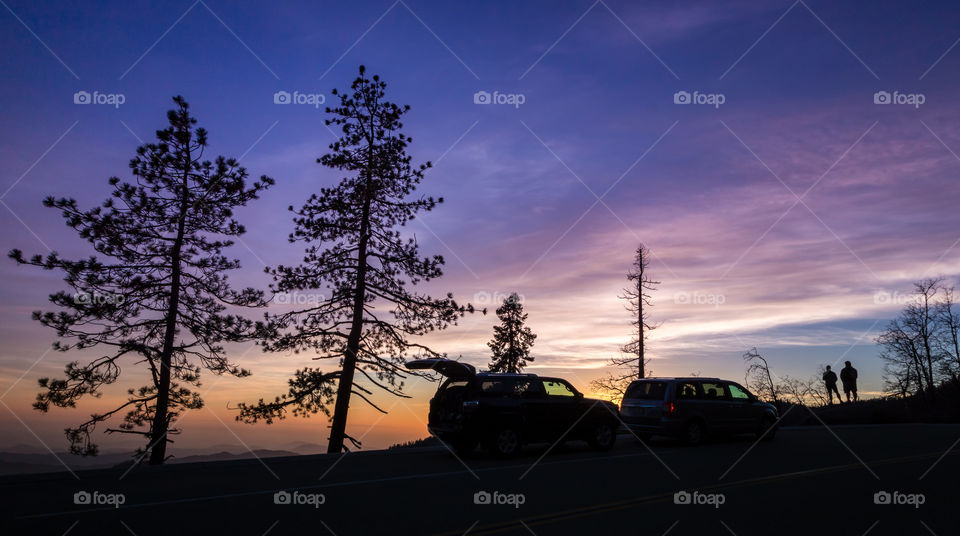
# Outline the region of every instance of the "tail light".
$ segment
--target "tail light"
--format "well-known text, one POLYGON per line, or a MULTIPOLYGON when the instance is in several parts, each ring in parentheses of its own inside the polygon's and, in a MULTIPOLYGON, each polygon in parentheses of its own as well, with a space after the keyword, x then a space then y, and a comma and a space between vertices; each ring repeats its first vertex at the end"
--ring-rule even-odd
POLYGON ((672 416, 674 412, 674 403, 672 402, 664 402, 663 409, 663 415, 666 416, 672 416))

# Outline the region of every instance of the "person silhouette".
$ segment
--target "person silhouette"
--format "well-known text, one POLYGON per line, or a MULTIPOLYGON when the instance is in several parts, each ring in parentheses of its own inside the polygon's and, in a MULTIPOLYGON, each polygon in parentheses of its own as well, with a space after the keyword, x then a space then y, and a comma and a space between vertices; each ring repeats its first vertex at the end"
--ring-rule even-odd
POLYGON ((845 366, 841 371, 839 376, 846 396, 847 402, 851 402, 851 391, 852 395, 853 401, 858 401, 857 386, 856 384, 858 375, 857 370, 853 368, 850 361, 846 361, 845 366))
POLYGON ((829 399, 829 404, 833 405, 833 393, 836 393, 838 403, 842 404, 843 402, 839 391, 837 387, 838 376, 831 369, 831 365, 826 365, 825 372, 822 377, 826 387, 829 399))

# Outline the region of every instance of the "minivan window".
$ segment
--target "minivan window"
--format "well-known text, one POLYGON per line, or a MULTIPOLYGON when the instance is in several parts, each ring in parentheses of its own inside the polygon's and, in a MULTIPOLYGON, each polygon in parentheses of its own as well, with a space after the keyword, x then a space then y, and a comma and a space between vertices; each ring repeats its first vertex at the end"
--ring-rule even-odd
POLYGON ((705 399, 722 399, 729 398, 724 384, 708 382, 701 383, 703 395, 705 399))
POLYGON ((684 383, 677 385, 676 397, 682 399, 695 399, 697 396, 697 391, 695 383, 684 383))
POLYGON ((663 400, 667 387, 667 383, 654 381, 639 381, 631 384, 625 393, 624 398, 632 399, 655 400, 663 400))

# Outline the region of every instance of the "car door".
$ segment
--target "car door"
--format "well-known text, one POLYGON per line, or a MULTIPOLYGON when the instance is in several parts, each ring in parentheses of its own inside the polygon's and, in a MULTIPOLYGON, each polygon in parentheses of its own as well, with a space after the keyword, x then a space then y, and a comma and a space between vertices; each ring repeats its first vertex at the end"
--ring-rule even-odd
POLYGON ((548 413, 544 422, 548 439, 556 439, 570 431, 586 408, 581 408, 583 397, 565 380, 554 378, 540 378, 546 397, 546 402, 545 406, 548 413))
POLYGON ((527 441, 535 442, 549 440, 551 431, 555 425, 551 421, 553 417, 551 408, 553 403, 548 400, 541 381, 537 379, 524 380, 522 391, 520 395, 526 424, 525 435, 527 441))
POLYGON ((714 432, 729 432, 733 427, 732 417, 734 412, 731 407, 732 403, 726 383, 712 380, 705 380, 700 382, 700 409, 707 423, 707 427, 714 432))
POLYGON ((730 413, 731 426, 735 428, 737 432, 746 432, 755 430, 759 421, 755 406, 749 392, 737 383, 729 382, 727 386, 731 396, 730 413))

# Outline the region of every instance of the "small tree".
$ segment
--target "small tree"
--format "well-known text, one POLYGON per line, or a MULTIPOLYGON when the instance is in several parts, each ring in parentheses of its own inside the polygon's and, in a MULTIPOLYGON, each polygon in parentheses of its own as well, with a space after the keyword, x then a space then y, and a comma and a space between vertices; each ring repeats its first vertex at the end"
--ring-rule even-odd
POLYGON ((273 292, 313 291, 323 296, 316 304, 272 318, 265 348, 272 351, 310 352, 318 354, 314 359, 332 360, 338 365, 327 371, 309 367, 296 371, 287 393, 268 402, 241 405, 238 420, 250 423, 284 418, 287 411, 303 416, 321 411, 330 416, 329 405, 334 403, 328 452, 343 452, 345 438, 359 447, 361 443, 345 434, 351 395, 356 395, 382 413, 370 398, 374 387, 402 397, 403 381, 407 373, 403 365, 410 350, 432 356, 442 355, 413 339, 449 326, 474 307, 458 304, 449 293, 441 299, 411 291, 412 286, 442 276, 443 256, 421 257, 416 239, 401 237, 401 229, 420 212, 432 210, 442 199, 412 196, 430 163, 414 166, 405 149, 412 140, 401 132, 401 116, 409 110, 385 100, 385 84, 377 75, 367 79, 363 65, 348 93, 332 92, 339 100, 339 106, 325 111, 334 116, 325 123, 338 126, 343 134, 329 146, 330 152, 317 159, 320 164, 347 175, 335 186, 321 188, 295 213, 291 242, 305 243, 303 264, 267 269, 274 279, 273 292), (354 380, 358 371, 365 384, 354 380))
POLYGON ((957 309, 954 298, 955 288, 943 286, 941 298, 937 305, 936 316, 938 327, 935 342, 938 351, 942 356, 942 374, 956 382, 960 382, 960 313, 957 309))
POLYGON ((520 373, 524 367, 535 359, 528 354, 537 336, 525 324, 529 314, 523 312, 523 307, 518 293, 512 293, 495 312, 502 323, 498 326, 494 326, 494 337, 488 343, 493 355, 488 369, 493 372, 520 373))
MULTIPOLYGON (((948 340, 943 337, 944 330, 941 321, 945 319, 942 312, 941 293, 948 290, 944 287, 942 277, 914 282, 914 300, 906 305, 900 315, 889 323, 886 329, 875 340, 882 348, 881 357, 885 362, 884 368, 887 386, 899 391, 905 384, 915 388, 917 394, 924 395, 931 400, 935 395, 935 387, 941 373, 940 363, 943 358, 943 342, 948 340)), ((952 300, 952 292, 947 296, 952 300)))
POLYGON ((149 439, 143 454, 149 452, 151 465, 164 462, 168 435, 178 432, 170 427, 185 410, 202 407, 203 401, 191 388, 199 385, 201 369, 244 378, 249 372, 228 361, 222 343, 249 340, 257 328, 249 319, 223 313, 227 306, 263 307, 262 292, 252 288, 233 290, 224 272, 238 268, 240 263, 221 254, 245 230, 232 213, 274 182, 266 176, 248 186, 246 170, 233 159, 203 160, 208 135, 189 113, 186 100, 175 97, 176 108, 168 113, 169 126, 157 132, 158 143, 143 144, 129 164, 136 183, 121 183, 117 176, 109 179, 113 195, 99 207, 81 211, 74 199, 47 197, 43 205, 59 210, 68 224, 101 255, 71 262, 55 253, 26 259, 18 249, 9 254, 16 262, 64 272, 64 280, 74 293, 62 291, 50 295, 50 302, 64 310, 57 312, 34 312, 34 319, 55 330, 60 338, 53 347, 63 352, 97 347, 107 353, 85 364, 75 360, 66 366, 64 379, 41 378, 35 408, 46 413, 51 406, 74 407, 83 396, 100 397, 102 387, 119 381, 122 359, 149 371, 148 385, 129 389, 127 401, 111 411, 91 415, 89 420, 66 430, 73 454, 95 455, 98 449, 90 437, 96 426, 121 411, 127 411, 120 426, 106 431, 139 434, 149 439))
POLYGON ((754 347, 743 354, 743 358, 747 365, 747 369, 745 375, 745 386, 759 397, 773 402, 780 409, 779 393, 780 389, 773 379, 767 360, 754 347))

